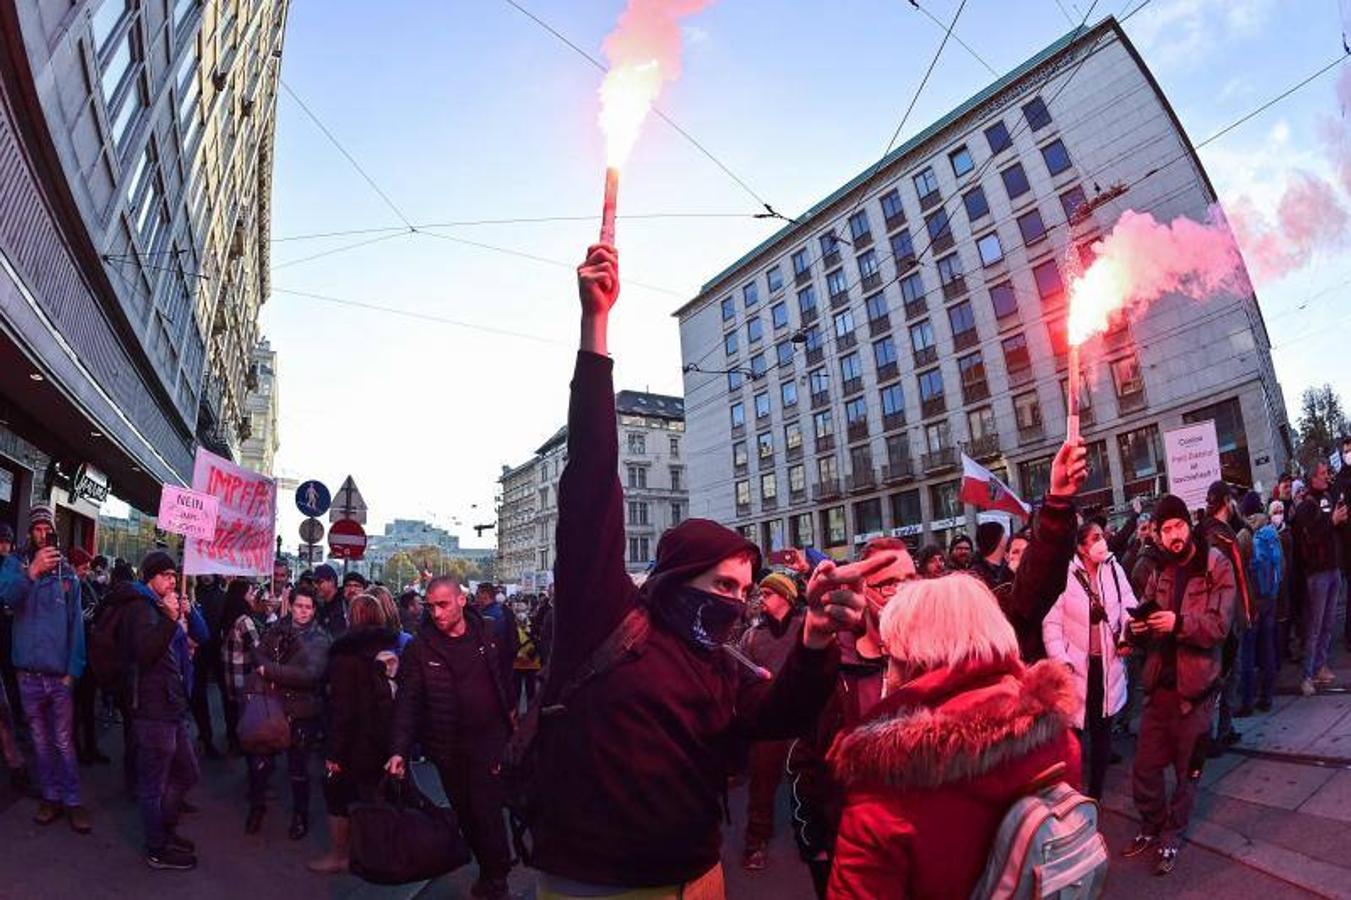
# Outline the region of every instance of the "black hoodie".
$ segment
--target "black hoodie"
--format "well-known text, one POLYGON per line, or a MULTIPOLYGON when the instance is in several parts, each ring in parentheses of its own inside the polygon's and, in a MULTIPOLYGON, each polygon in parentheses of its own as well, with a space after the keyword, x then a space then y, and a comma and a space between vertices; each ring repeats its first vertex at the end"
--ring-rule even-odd
POLYGON ((382 651, 396 652, 399 639, 393 631, 377 626, 367 626, 348 631, 330 646, 327 675, 330 691, 331 726, 329 731, 326 758, 340 765, 344 774, 360 782, 377 778, 390 753, 390 734, 395 702, 384 662, 375 659, 382 651))

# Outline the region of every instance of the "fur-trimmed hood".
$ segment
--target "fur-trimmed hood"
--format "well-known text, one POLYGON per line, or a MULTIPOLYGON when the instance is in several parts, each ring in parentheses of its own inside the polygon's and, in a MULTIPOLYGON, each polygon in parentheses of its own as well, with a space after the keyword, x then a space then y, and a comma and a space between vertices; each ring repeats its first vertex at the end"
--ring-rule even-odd
POLYGON ((381 626, 366 626, 348 631, 334 641, 330 649, 330 657, 348 655, 355 655, 373 658, 381 651, 397 649, 398 637, 394 631, 381 626))
POLYGON ((1062 665, 1045 660, 1027 668, 1018 659, 932 671, 916 678, 881 703, 861 726, 837 738, 828 757, 835 776, 846 788, 865 787, 925 790, 979 779, 1064 736, 1078 703, 1067 673, 1062 665))

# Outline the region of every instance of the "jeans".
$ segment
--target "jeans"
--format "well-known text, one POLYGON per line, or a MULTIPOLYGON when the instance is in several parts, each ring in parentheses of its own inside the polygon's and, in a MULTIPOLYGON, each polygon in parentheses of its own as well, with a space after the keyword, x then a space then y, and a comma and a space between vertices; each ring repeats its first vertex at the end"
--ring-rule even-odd
MULTIPOLYGON (((318 719, 291 719, 291 746, 286 750, 287 770, 291 786, 293 813, 308 817, 310 798, 309 757, 318 729, 318 719)), ((275 767, 275 755, 262 756, 250 754, 247 758, 248 766, 248 798, 251 806, 264 806, 267 784, 275 767)))
POLYGON ((1086 740, 1089 761, 1088 796, 1101 800, 1106 772, 1112 754, 1111 733, 1112 715, 1103 713, 1105 688, 1102 656, 1089 656, 1085 712, 1085 725, 1082 734, 1086 740))
POLYGON ((478 865, 481 877, 486 879, 505 878, 512 867, 512 856, 504 814, 505 792, 501 783, 500 769, 496 762, 471 753, 452 753, 448 758, 433 760, 451 807, 456 813, 464 835, 478 865))
POLYGON ((147 850, 154 851, 163 849, 177 825, 183 796, 199 779, 200 773, 186 721, 170 722, 136 719, 133 724, 136 737, 137 769, 136 796, 143 823, 147 850))
POLYGON ((1311 574, 1306 577, 1307 591, 1304 620, 1305 632, 1304 677, 1310 679, 1327 664, 1338 600, 1341 592, 1341 574, 1336 569, 1311 574))
POLYGON ((1276 614, 1272 607, 1258 613, 1244 637, 1241 652, 1242 684, 1241 690, 1242 706, 1248 708, 1253 707, 1255 696, 1269 702, 1273 694, 1279 662, 1277 646, 1277 629, 1276 614), (1257 669, 1261 670, 1260 692, 1257 683, 1257 669))
POLYGON ((1166 845, 1175 845, 1187 827, 1196 792, 1196 784, 1190 776, 1193 755, 1197 742, 1208 730, 1213 712, 1214 697, 1197 706, 1187 702, 1174 690, 1158 688, 1147 697, 1144 705, 1137 750, 1132 772, 1132 789, 1135 803, 1142 820, 1142 831, 1146 834, 1162 837, 1166 845), (1164 770, 1171 766, 1175 775, 1175 785, 1171 799, 1167 794, 1164 770))
POLYGON ((34 768, 44 801, 71 806, 80 806, 80 790, 73 734, 74 706, 72 692, 60 676, 21 670, 18 675, 21 696, 34 747, 34 768))

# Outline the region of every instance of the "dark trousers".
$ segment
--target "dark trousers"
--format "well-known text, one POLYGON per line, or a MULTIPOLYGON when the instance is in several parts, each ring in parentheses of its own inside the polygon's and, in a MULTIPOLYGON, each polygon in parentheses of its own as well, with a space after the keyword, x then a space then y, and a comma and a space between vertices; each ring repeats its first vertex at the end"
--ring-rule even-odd
POLYGON ((346 772, 326 776, 323 785, 323 793, 327 815, 345 818, 349 816, 350 806, 358 802, 369 802, 376 794, 384 773, 377 770, 364 776, 346 772))
POLYGON ((527 704, 532 701, 535 695, 538 679, 538 670, 528 669, 516 669, 514 673, 514 684, 515 690, 513 698, 518 705, 523 692, 527 704))
POLYGON ((1132 786, 1135 803, 1142 820, 1142 829, 1145 833, 1162 837, 1166 843, 1175 844, 1187 827, 1195 797, 1196 783, 1190 776, 1192 757, 1198 740, 1208 732, 1215 703, 1213 695, 1199 705, 1188 704, 1175 690, 1157 688, 1145 701, 1137 750, 1132 773, 1132 786), (1164 772, 1170 765, 1173 769, 1176 783, 1171 799, 1167 796, 1164 772))
POLYGON ((214 679, 218 687, 224 683, 223 666, 219 645, 209 643, 201 646, 195 655, 194 680, 191 701, 191 710, 196 725, 198 738, 208 746, 214 742, 214 732, 210 708, 209 689, 210 682, 214 679))
POLYGON ((750 770, 745 841, 747 847, 767 844, 774 832, 776 797, 778 788, 784 776, 785 764, 792 741, 765 741, 753 744, 750 750, 750 770))
POLYGON ((1090 656, 1087 677, 1085 726, 1081 734, 1085 740, 1089 763, 1088 794, 1095 799, 1101 799, 1106 771, 1109 764, 1112 750, 1111 737, 1112 715, 1104 715, 1104 676, 1102 656, 1090 656))
POLYGON ((501 783, 499 767, 495 760, 480 758, 476 754, 456 753, 442 759, 433 760, 444 790, 457 817, 483 878, 505 878, 510 870, 512 858, 504 815, 505 794, 501 783))
POLYGON ((804 739, 790 741, 788 755, 785 767, 790 789, 793 835, 801 858, 807 866, 817 897, 825 900, 832 860, 836 828, 836 821, 828 808, 831 789, 824 756, 814 742, 804 739))
POLYGON ((1274 608, 1269 608, 1259 613, 1244 637, 1241 652, 1242 683, 1241 687, 1242 707, 1252 707, 1256 695, 1269 702, 1273 694, 1279 662, 1277 647, 1277 626, 1274 608), (1260 668, 1261 674, 1259 691, 1257 673, 1260 668))
POLYGON ((166 722, 138 719, 134 723, 137 751, 137 771, 136 792, 138 805, 143 822, 147 850, 162 850, 176 827, 184 794, 198 781, 200 773, 186 721, 166 722))
MULTIPOLYGON (((291 745, 285 752, 291 789, 293 813, 308 817, 310 797, 309 756, 318 727, 317 719, 292 719, 291 724, 291 745)), ((251 754, 247 756, 248 770, 248 798, 251 806, 264 806, 267 784, 275 768, 276 755, 257 755, 251 754)))
POLYGON ((75 743, 77 755, 82 758, 89 758, 99 753, 96 715, 97 697, 97 682, 87 667, 86 670, 76 682, 74 694, 75 711, 74 715, 75 743))
POLYGON ((237 729, 241 713, 240 700, 230 696, 228 692, 223 691, 223 713, 226 730, 227 747, 238 752, 239 744, 237 729))

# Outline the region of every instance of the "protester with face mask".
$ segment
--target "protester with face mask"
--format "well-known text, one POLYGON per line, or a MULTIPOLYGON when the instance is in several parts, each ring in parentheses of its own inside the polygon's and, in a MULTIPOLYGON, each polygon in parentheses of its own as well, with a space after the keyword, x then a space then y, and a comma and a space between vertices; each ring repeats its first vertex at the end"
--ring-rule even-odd
POLYGON ((1071 564, 1065 590, 1043 621, 1043 637, 1048 657, 1068 667, 1078 702, 1073 722, 1085 743, 1089 761, 1087 784, 1089 796, 1100 799, 1112 749, 1110 740, 1112 717, 1126 705, 1128 694, 1127 669, 1121 655, 1130 651, 1123 643, 1131 611, 1138 605, 1126 573, 1111 553, 1101 527, 1092 521, 1078 528, 1075 557, 1071 564))
POLYGON ((1240 653, 1241 685, 1241 704, 1234 716, 1241 718, 1252 716, 1254 709, 1265 712, 1271 709, 1279 658, 1277 651, 1278 605, 1286 564, 1279 533, 1261 509, 1261 499, 1256 493, 1250 492, 1244 499, 1242 510, 1252 534, 1252 552, 1247 574, 1247 580, 1253 605, 1251 626, 1245 634, 1240 653), (1261 673, 1260 692, 1257 676, 1259 669, 1261 673))
POLYGON ((1282 561, 1281 583, 1275 607, 1276 621, 1276 665, 1278 669, 1288 656, 1293 619, 1293 586, 1297 575, 1293 536, 1287 517, 1287 508, 1284 502, 1273 498, 1268 507, 1268 518, 1279 539, 1282 561))

